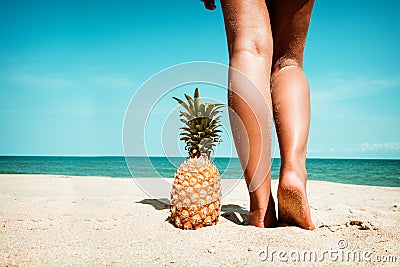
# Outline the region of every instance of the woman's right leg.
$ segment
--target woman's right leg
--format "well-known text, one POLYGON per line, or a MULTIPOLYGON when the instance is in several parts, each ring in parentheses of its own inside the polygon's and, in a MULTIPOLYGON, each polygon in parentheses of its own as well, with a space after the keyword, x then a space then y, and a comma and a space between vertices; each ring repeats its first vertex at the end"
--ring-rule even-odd
POLYGON ((259 227, 271 227, 276 224, 275 205, 270 192, 270 180, 271 132, 272 120, 270 88, 270 75, 272 59, 272 51, 273 47, 268 10, 264 0, 221 0, 224 17, 231 67, 239 71, 249 78, 256 87, 252 86, 246 79, 241 79, 234 70, 230 70, 229 76, 229 100, 231 125, 236 147, 243 169, 250 196, 250 224, 259 227))

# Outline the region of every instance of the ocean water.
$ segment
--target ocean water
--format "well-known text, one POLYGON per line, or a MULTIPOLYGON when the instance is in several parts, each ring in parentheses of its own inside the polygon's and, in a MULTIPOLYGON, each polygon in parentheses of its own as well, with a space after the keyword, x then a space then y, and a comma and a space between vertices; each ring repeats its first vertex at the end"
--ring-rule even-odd
MULTIPOLYGON (((184 161, 184 158, 144 157, 134 157, 128 158, 126 162, 124 157, 60 157, 38 156, 0 156, 0 173, 13 174, 49 174, 79 176, 97 176, 120 177, 126 178, 135 177, 161 177, 172 178, 179 164, 184 161), (127 162, 131 169, 132 175, 127 166, 127 162)), ((308 178, 311 180, 317 180, 351 184, 400 187, 400 160, 356 159, 307 159, 307 164, 308 178)), ((221 174, 222 178, 243 178, 240 162, 237 158, 215 158, 214 162, 217 166, 221 174)), ((271 170, 272 172, 272 179, 278 179, 279 173, 280 159, 274 159, 271 170)))

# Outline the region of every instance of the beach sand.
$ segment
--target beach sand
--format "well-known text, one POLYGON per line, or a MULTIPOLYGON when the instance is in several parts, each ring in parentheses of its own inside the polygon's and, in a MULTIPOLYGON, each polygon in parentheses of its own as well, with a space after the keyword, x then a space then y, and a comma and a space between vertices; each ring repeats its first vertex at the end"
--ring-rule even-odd
MULTIPOLYGON (((0 175, 0 266, 42 266, 71 265, 89 266, 98 265, 125 266, 202 266, 221 265, 302 266, 318 266, 336 263, 340 265, 381 266, 400 266, 400 188, 348 185, 317 181, 308 181, 308 193, 312 216, 317 230, 308 231, 295 227, 281 227, 270 229, 262 229, 240 224, 248 219, 248 198, 245 184, 242 179, 233 190, 222 199, 222 216, 218 225, 193 231, 178 230, 166 220, 169 215, 168 205, 143 193, 132 179, 124 179, 100 177, 74 177, 50 175, 6 175, 0 175)), ((223 187, 230 187, 236 181, 223 179, 223 187)), ((273 191, 276 197, 277 181, 272 181, 273 191)))

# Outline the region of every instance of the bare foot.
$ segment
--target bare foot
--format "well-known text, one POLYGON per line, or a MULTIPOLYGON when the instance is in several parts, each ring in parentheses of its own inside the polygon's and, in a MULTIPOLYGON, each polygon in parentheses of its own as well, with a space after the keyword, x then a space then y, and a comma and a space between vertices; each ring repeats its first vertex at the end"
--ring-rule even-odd
POLYGON ((269 228, 278 226, 277 225, 277 218, 276 216, 275 203, 271 193, 270 196, 267 210, 265 214, 264 221, 264 227, 269 228))
POLYGON ((278 199, 278 220, 279 224, 283 226, 288 225, 294 225, 309 230, 314 230, 315 227, 312 221, 305 188, 306 179, 301 177, 294 172, 285 172, 287 173, 282 173, 280 178, 277 195, 278 199))
POLYGON ((255 226, 260 228, 264 228, 264 221, 266 210, 264 209, 258 209, 256 210, 250 211, 249 214, 250 220, 249 225, 255 226))
POLYGON ((267 228, 276 227, 277 223, 276 213, 275 210, 275 203, 271 194, 270 196, 267 209, 263 208, 259 208, 251 210, 249 214, 250 220, 249 224, 260 228, 267 228))

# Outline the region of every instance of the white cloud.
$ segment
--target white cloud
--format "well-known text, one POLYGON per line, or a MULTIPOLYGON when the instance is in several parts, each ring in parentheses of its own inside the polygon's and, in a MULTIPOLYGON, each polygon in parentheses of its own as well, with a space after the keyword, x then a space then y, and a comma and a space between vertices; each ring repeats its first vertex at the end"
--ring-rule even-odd
POLYGON ((31 74, 17 74, 9 78, 9 82, 16 83, 32 88, 51 89, 66 89, 77 88, 78 86, 82 87, 87 81, 94 87, 106 88, 111 89, 131 89, 135 87, 135 83, 127 77, 111 75, 95 75, 87 77, 81 77, 77 80, 73 81, 61 75, 45 74, 41 75, 31 74))
POLYGON ((395 142, 391 142, 389 143, 384 143, 376 144, 364 143, 360 145, 360 149, 365 152, 370 151, 400 151, 400 143, 395 142))
POLYGON ((10 78, 14 82, 21 83, 27 86, 37 88, 41 88, 62 89, 67 89, 73 87, 74 87, 74 82, 64 77, 59 76, 55 75, 43 75, 23 74, 19 74, 21 75, 16 75, 10 78))
POLYGON ((310 86, 312 86, 311 93, 311 98, 313 102, 313 108, 320 109, 324 109, 329 108, 330 104, 341 101, 379 93, 383 91, 391 88, 400 86, 400 75, 389 79, 364 79, 360 78, 352 79, 329 78, 322 81, 317 81, 310 86))
POLYGON ((135 87, 135 83, 127 77, 108 75, 99 76, 101 75, 90 76, 90 81, 97 85, 102 87, 106 87, 110 89, 131 89, 135 87))

